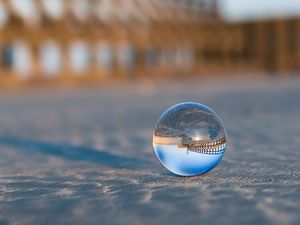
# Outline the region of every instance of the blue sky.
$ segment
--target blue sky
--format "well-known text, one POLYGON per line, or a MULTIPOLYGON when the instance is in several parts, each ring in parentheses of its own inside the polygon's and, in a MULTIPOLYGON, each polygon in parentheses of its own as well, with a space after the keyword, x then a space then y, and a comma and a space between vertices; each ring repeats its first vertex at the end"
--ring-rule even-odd
POLYGON ((300 16, 300 0, 218 0, 220 4, 220 11, 222 15, 223 15, 225 19, 233 21, 248 20, 260 19, 271 18, 280 16, 289 17, 296 16, 300 16))

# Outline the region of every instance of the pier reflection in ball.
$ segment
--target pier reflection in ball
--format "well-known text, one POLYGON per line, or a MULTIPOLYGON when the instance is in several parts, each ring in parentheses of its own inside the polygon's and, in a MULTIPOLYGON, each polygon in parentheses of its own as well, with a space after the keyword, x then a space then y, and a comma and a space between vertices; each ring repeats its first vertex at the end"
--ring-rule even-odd
POLYGON ((164 167, 173 173, 182 176, 193 176, 202 174, 207 172, 214 168, 221 160, 226 150, 226 132, 222 122, 218 115, 213 110, 206 106, 195 102, 187 102, 177 104, 171 107, 164 112, 159 119, 153 131, 153 146, 155 154, 164 167))

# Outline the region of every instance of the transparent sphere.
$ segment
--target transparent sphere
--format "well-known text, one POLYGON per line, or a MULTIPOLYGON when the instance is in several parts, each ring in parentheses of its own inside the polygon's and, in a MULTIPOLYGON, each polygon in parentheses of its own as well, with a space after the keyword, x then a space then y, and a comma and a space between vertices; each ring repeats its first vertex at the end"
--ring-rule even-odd
POLYGON ((198 103, 190 102, 176 104, 164 112, 159 119, 153 131, 153 145, 155 153, 160 162, 170 171, 178 175, 185 176, 193 176, 202 174, 214 168, 220 161, 226 149, 226 132, 222 123, 222 122, 216 113, 208 107, 198 103))

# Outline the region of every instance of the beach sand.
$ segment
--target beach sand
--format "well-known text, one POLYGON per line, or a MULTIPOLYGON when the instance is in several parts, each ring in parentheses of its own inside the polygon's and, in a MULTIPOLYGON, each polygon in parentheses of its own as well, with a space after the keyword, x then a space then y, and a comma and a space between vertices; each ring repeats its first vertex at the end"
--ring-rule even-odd
POLYGON ((70 90, 37 90, 12 93, 1 93, 0 100, 0 224, 36 224, 126 224, 130 225, 171 224, 252 224, 299 224, 300 216, 300 80, 292 79, 276 80, 264 79, 250 82, 213 81, 209 82, 199 80, 188 82, 126 84, 125 86, 70 90), (196 101, 207 105, 217 112, 223 121, 228 135, 228 148, 220 164, 213 170, 205 175, 194 177, 178 177, 165 170, 156 159, 152 149, 152 130, 161 113, 170 106, 181 101, 196 101))

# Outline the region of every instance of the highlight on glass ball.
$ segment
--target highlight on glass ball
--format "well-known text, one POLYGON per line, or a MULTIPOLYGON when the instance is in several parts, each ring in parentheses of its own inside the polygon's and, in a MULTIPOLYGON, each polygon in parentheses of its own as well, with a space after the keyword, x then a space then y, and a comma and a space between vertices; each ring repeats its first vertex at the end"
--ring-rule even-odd
POLYGON ((215 167, 221 160, 226 148, 226 132, 222 122, 218 115, 213 110, 206 106, 198 103, 190 102, 176 104, 164 112, 159 119, 153 131, 153 146, 155 154, 164 167, 175 174, 182 176, 194 176, 206 173, 215 167))

